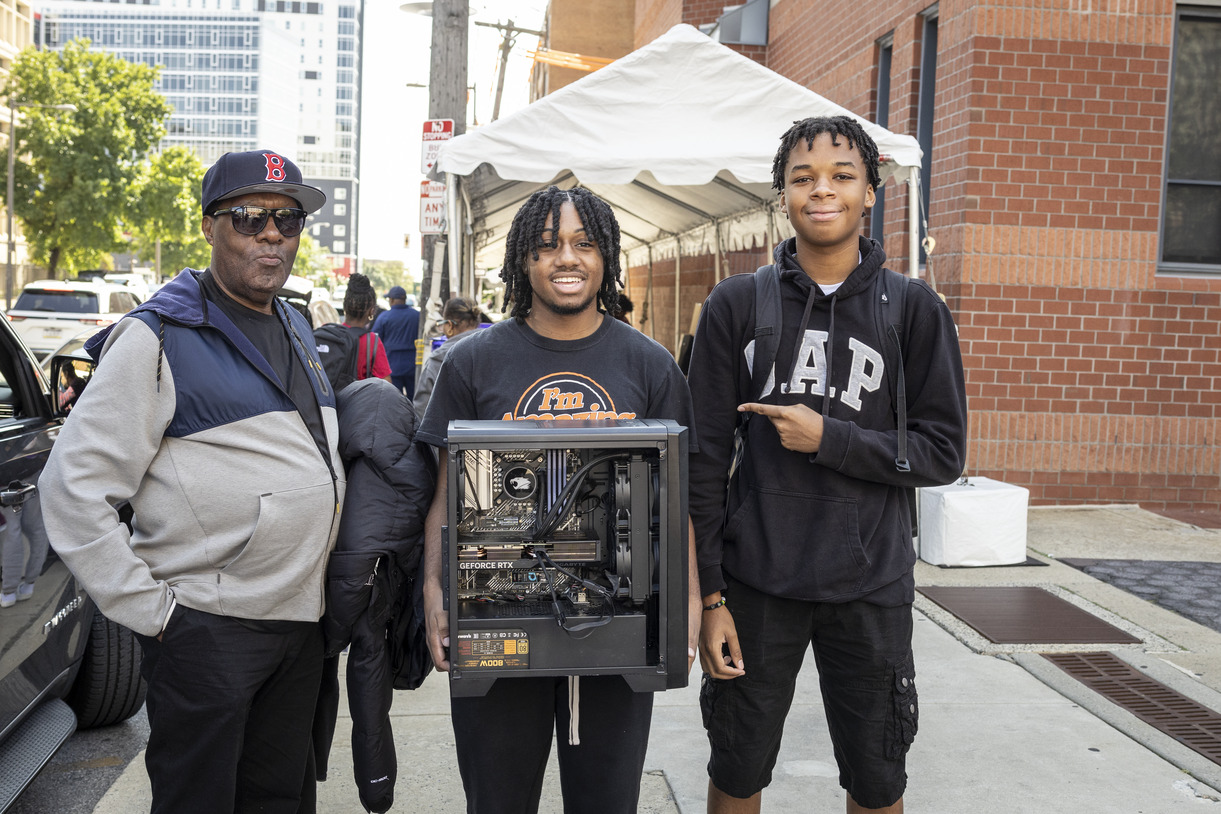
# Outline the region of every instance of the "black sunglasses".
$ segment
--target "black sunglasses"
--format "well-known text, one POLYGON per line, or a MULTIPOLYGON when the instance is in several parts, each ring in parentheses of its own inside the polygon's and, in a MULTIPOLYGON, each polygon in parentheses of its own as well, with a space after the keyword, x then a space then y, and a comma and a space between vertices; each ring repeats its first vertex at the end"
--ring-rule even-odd
POLYGON ((282 236, 290 238, 300 234, 304 226, 307 213, 300 208, 280 208, 272 209, 254 206, 240 206, 214 211, 213 216, 230 214, 232 227, 241 234, 252 236, 258 235, 266 227, 269 216, 273 218, 276 228, 282 236))

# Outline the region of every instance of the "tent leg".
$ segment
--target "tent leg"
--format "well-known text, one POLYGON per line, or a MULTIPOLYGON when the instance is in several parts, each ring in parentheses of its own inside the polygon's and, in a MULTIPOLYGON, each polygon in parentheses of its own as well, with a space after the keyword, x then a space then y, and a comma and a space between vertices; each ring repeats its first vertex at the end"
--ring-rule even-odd
POLYGON ((677 358, 681 341, 680 321, 681 317, 680 309, 681 255, 681 241, 676 238, 676 248, 674 272, 675 276, 674 291, 674 337, 673 354, 677 358))
POLYGON ((908 180, 908 225, 909 277, 916 278, 919 274, 919 232, 918 228, 919 198, 919 169, 912 168, 908 180))
POLYGON ((461 294, 467 293, 469 281, 469 270, 462 268, 462 227, 461 222, 465 213, 459 213, 457 189, 458 176, 446 172, 447 220, 448 245, 450 272, 450 285, 452 290, 461 294))

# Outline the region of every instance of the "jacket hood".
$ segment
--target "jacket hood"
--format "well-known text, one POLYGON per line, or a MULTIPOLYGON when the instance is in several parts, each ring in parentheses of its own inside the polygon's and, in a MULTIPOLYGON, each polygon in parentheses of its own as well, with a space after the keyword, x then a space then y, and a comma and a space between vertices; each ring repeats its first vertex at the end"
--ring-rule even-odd
MULTIPOLYGON (((880 244, 872 239, 861 236, 858 238, 861 262, 834 293, 836 297, 842 300, 864 291, 868 291, 874 280, 885 264, 886 256, 880 244)), ((781 280, 794 283, 806 294, 814 284, 798 263, 795 251, 797 238, 789 238, 776 246, 773 253, 776 266, 780 273, 781 280)))
POLYGON ((393 471, 406 455, 413 441, 418 421, 414 408, 405 395, 390 383, 381 379, 366 379, 349 384, 336 396, 340 428, 339 451, 342 458, 349 461, 359 457, 369 458, 382 471, 393 471))
MULTIPOLYGON (((207 320, 207 309, 206 300, 198 276, 203 273, 186 267, 151 298, 125 314, 124 319, 143 313, 155 313, 164 320, 187 326, 203 325, 207 320)), ((97 362, 102 349, 115 325, 111 325, 94 335, 85 344, 85 351, 97 362)))

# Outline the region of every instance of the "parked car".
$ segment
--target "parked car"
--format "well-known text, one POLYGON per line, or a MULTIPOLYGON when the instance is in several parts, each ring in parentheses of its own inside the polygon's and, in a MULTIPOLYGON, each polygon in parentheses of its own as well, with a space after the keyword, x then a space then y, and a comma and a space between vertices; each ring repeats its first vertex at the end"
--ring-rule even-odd
MULTIPOLYGON (((115 724, 135 714, 144 703, 145 687, 139 672, 140 647, 133 633, 103 616, 61 560, 47 547, 45 560, 34 581, 0 604, 0 811, 5 811, 75 729, 115 724)), ((22 546, 20 559, 38 555, 42 512, 73 510, 69 507, 42 506, 37 499, 37 482, 66 414, 58 406, 61 395, 9 323, 0 319, 0 509, 6 524, 0 535, 4 547, 22 546)), ((79 394, 93 366, 80 350, 77 358, 52 367, 55 376, 79 394)))
POLYGON ((102 282, 70 282, 50 280, 42 280, 27 284, 7 314, 8 319, 27 346, 38 356, 45 355, 89 325, 104 326, 114 322, 141 302, 140 298, 125 286, 102 282))
POLYGON ((68 339, 55 349, 42 358, 40 365, 47 380, 52 383, 52 363, 56 357, 69 355, 80 356, 85 344, 90 337, 102 330, 104 326, 96 325, 87 328, 68 339))
POLYGON ((103 281, 127 287, 142 302, 146 301, 150 295, 148 279, 142 274, 132 272, 130 273, 108 273, 103 276, 103 281))

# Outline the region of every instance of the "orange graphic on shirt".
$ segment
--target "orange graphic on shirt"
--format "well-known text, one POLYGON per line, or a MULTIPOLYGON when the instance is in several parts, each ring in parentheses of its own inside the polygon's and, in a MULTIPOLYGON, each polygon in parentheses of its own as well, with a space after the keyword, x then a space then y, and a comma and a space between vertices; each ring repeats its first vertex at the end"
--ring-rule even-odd
POLYGON ((525 390, 512 411, 504 414, 501 420, 586 420, 631 419, 637 417, 635 412, 618 412, 611 397, 603 387, 587 376, 569 372, 558 372, 539 378, 525 390))

